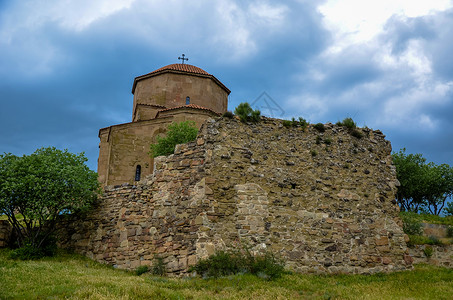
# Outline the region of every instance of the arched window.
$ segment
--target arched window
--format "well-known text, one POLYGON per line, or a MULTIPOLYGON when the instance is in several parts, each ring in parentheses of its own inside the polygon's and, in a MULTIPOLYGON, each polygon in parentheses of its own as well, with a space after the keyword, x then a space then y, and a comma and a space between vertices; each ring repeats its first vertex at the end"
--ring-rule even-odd
POLYGON ((190 98, 188 95, 186 98, 186 105, 190 104, 190 98))
POLYGON ((136 167, 135 177, 135 181, 140 181, 141 173, 141 167, 142 166, 138 165, 136 167))

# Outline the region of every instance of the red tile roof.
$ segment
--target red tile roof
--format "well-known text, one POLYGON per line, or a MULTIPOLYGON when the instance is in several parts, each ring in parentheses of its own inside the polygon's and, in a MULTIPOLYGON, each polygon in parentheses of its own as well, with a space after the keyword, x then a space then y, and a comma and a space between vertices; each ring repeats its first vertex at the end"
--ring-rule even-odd
POLYGON ((144 75, 139 76, 134 79, 132 90, 132 94, 134 94, 136 86, 138 81, 168 72, 178 73, 182 74, 187 73, 192 75, 210 78, 215 82, 229 94, 230 94, 230 90, 214 76, 208 73, 202 69, 198 67, 192 65, 186 64, 170 64, 144 75))
POLYGON ((212 112, 218 115, 220 115, 220 113, 218 113, 211 109, 201 106, 194 104, 190 104, 186 105, 183 105, 171 108, 163 109, 164 110, 159 110, 157 116, 156 114, 156 119, 159 114, 159 113, 168 111, 180 109, 187 108, 199 110, 203 110, 212 112))
POLYGON ((211 75, 202 69, 198 67, 192 65, 186 64, 172 64, 165 66, 154 71, 148 74, 150 74, 157 73, 165 70, 169 70, 185 72, 198 74, 207 75, 211 75))

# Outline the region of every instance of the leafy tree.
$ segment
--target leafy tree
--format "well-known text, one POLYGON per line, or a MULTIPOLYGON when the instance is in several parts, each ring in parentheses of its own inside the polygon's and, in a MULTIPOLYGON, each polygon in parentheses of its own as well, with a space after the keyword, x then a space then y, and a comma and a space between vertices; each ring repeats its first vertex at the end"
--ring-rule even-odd
POLYGON ((243 122, 252 122, 256 123, 260 121, 261 116, 259 115, 262 113, 258 110, 253 110, 248 102, 243 102, 238 105, 235 109, 234 113, 239 116, 240 120, 243 122))
POLYGON ((426 163, 426 159, 420 154, 406 154, 404 148, 397 153, 392 154, 394 164, 396 167, 397 177, 400 182, 397 193, 397 200, 400 206, 403 211, 412 211, 417 212, 422 209, 436 215, 440 214, 445 204, 448 197, 452 196, 453 192, 453 170, 448 164, 437 165, 433 163, 426 163))
POLYGON ((177 144, 181 144, 189 142, 195 140, 197 136, 198 132, 195 122, 191 121, 185 121, 178 123, 173 123, 168 126, 168 130, 166 136, 164 137, 157 136, 157 144, 151 144, 150 149, 151 149, 150 154, 154 157, 165 155, 169 155, 173 153, 177 144))
POLYGON ((48 242, 55 230, 55 225, 59 215, 67 213, 75 213, 87 210, 97 198, 100 191, 99 184, 96 173, 88 168, 85 163, 87 159, 83 153, 77 154, 70 153, 66 150, 62 151, 52 147, 38 149, 30 155, 20 157, 10 154, 0 155, 0 214, 7 215, 9 223, 13 226, 19 247, 25 248, 34 253, 39 252, 44 245, 48 242), (18 219, 17 215, 21 215, 23 219, 18 219))
POLYGON ((444 210, 446 216, 453 216, 453 202, 448 202, 445 207, 444 210))
POLYGON ((405 149, 403 148, 397 153, 392 154, 394 164, 396 168, 397 178, 400 183, 396 195, 397 201, 403 211, 413 211, 417 212, 420 206, 424 204, 423 196, 424 186, 424 179, 423 166, 427 160, 420 154, 405 154, 405 149))

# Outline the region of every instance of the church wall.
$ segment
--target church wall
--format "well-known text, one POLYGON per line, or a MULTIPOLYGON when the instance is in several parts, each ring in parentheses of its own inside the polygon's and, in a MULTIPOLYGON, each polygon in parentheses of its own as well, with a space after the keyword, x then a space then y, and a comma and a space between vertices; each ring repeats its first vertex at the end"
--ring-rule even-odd
POLYGON ((228 93, 224 90, 211 79, 204 77, 187 75, 187 74, 165 73, 138 81, 135 89, 134 100, 134 113, 136 104, 147 104, 162 105, 170 108, 186 104, 186 97, 190 96, 190 103, 209 108, 219 113, 225 112, 227 108, 228 93))
POLYGON ((352 136, 343 128, 329 123, 322 134, 310 126, 305 132, 298 128, 285 128, 279 120, 265 118, 261 124, 243 124, 234 119, 210 119, 203 126, 196 142, 178 146, 174 155, 156 158, 154 174, 134 186, 108 187, 98 207, 85 218, 64 226, 62 245, 99 261, 128 269, 151 264, 155 255, 163 257, 170 275, 184 275, 188 266, 220 249, 246 242, 257 252, 268 249, 282 256, 290 269, 302 272, 327 273, 365 273, 384 272, 411 268, 411 262, 398 214, 399 209, 394 200, 397 182, 395 169, 391 161, 391 147, 380 131, 362 129, 364 136, 361 140, 352 136))
POLYGON ((202 125, 205 120, 213 115, 212 112, 189 109, 180 109, 172 111, 167 111, 160 114, 159 118, 147 121, 135 122, 113 126, 100 130, 100 152, 98 164, 98 169, 99 181, 104 185, 116 185, 135 182, 135 174, 137 165, 141 166, 141 178, 151 174, 153 170, 153 159, 149 153, 151 144, 156 142, 156 135, 164 135, 169 124, 188 120, 194 121, 198 128, 202 125))

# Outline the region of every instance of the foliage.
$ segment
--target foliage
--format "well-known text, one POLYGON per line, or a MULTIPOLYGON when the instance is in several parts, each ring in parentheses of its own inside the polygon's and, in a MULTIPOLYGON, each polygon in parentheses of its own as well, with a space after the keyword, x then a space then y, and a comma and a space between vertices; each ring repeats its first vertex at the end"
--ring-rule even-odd
POLYGON ((168 130, 165 137, 157 136, 157 144, 150 144, 150 154, 154 157, 164 155, 166 156, 174 153, 175 148, 177 144, 182 144, 187 143, 196 139, 198 132, 197 128, 194 121, 184 121, 179 123, 173 123, 168 126, 168 130))
POLYGON ((139 276, 145 273, 149 272, 149 267, 145 265, 141 266, 140 266, 135 270, 135 274, 138 276, 139 276))
POLYGON ((234 117, 234 114, 230 111, 225 111, 227 112, 223 113, 222 117, 227 118, 233 119, 232 118, 234 117))
POLYGON ((317 145, 321 144, 322 138, 319 136, 317 136, 315 140, 315 142, 317 145))
POLYGON ((400 217, 404 220, 405 217, 408 216, 417 220, 420 222, 424 222, 434 224, 438 224, 449 225, 453 226, 453 216, 446 216, 444 217, 436 215, 420 213, 408 212, 401 211, 403 212, 400 212, 400 217))
POLYGON ((0 155, 0 214, 6 214, 9 222, 13 227, 17 240, 17 245, 25 248, 17 253, 21 257, 40 255, 40 253, 48 253, 44 246, 50 244, 51 236, 55 230, 55 223, 60 215, 70 213, 79 213, 88 210, 97 198, 100 191, 99 184, 96 173, 88 168, 85 163, 87 159, 83 153, 77 154, 70 153, 66 150, 62 151, 52 147, 38 149, 30 155, 19 157, 9 154, 0 155), (19 213, 22 217, 21 221, 16 217, 19 213))
MULTIPOLYGON (((50 236, 45 238, 43 244, 38 248, 34 247, 31 243, 27 241, 24 245, 19 248, 15 249, 11 251, 9 257, 12 259, 29 260, 38 259, 47 256, 54 256, 57 251, 57 247, 56 240, 54 236, 50 236)), ((38 239, 42 239, 42 232, 38 239)))
POLYGON ((157 275, 162 276, 166 274, 166 269, 165 264, 162 257, 158 256, 156 256, 152 267, 151 272, 153 275, 157 275))
POLYGON ((325 131, 325 127, 323 123, 318 123, 314 125, 313 124, 313 128, 314 128, 320 132, 324 132, 325 131))
POLYGON ((341 123, 340 121, 336 123, 336 125, 345 127, 349 129, 354 129, 358 126, 357 125, 353 120, 352 118, 348 117, 349 118, 345 118, 341 123))
POLYGON ((363 137, 363 133, 357 129, 352 129, 351 131, 350 129, 350 134, 354 137, 359 139, 363 137))
POLYGON ((309 123, 308 124, 307 120, 301 117, 298 118, 299 122, 300 127, 301 125, 302 130, 306 131, 305 130, 307 127, 309 123))
POLYGON ((288 120, 283 120, 282 122, 283 126, 285 126, 287 128, 291 127, 292 126, 293 126, 292 122, 288 120))
POLYGON ((315 150, 311 150, 311 152, 310 152, 312 157, 313 157, 317 156, 318 152, 315 150))
POLYGON ((81 256, 60 252, 54 257, 32 262, 15 261, 7 258, 9 250, 0 249, 0 299, 300 299, 326 299, 326 295, 336 299, 350 299, 359 297, 369 299, 449 299, 453 293, 452 281, 453 269, 423 264, 414 266, 413 270, 386 274, 380 273, 369 275, 344 275, 284 274, 281 278, 271 281, 263 280, 259 277, 247 274, 207 280, 198 278, 157 278, 148 273, 139 277, 130 272, 116 269, 93 261, 81 256))
POLYGON ((340 122, 339 120, 336 124, 336 125, 341 126, 347 128, 349 133, 354 137, 358 138, 359 139, 363 137, 363 133, 359 130, 358 130, 356 122, 354 122, 352 118, 349 117, 340 122))
POLYGON ((453 218, 453 202, 448 202, 445 207, 444 210, 445 215, 448 216, 452 216, 453 218))
POLYGON ((330 145, 332 143, 332 139, 329 137, 324 138, 324 141, 323 141, 326 145, 330 145))
POLYGON ((432 257, 433 253, 433 248, 430 246, 425 246, 425 248, 423 250, 424 253, 427 258, 428 258, 432 257))
POLYGON ((453 226, 448 226, 447 229, 447 237, 452 238, 453 238, 453 226))
POLYGON ((282 120, 282 124, 287 128, 294 127, 300 127, 304 132, 308 125, 308 123, 304 118, 300 117, 299 117, 297 121, 294 117, 290 120, 282 120))
POLYGON ((397 201, 403 211, 411 211, 418 212, 423 208, 427 210, 432 214, 439 215, 445 205, 447 198, 453 195, 453 168, 446 164, 438 165, 431 163, 426 163, 426 159, 420 154, 405 154, 405 149, 401 149, 398 153, 392 153, 393 162, 396 167, 397 177, 400 183, 397 193, 397 201))
POLYGON ((269 251, 262 255, 253 255, 248 247, 244 247, 241 251, 234 250, 222 251, 217 252, 206 259, 203 259, 197 262, 197 264, 191 267, 190 272, 195 271, 205 278, 226 276, 241 273, 249 273, 270 280, 281 277, 284 272, 284 262, 269 251))
POLYGON ((411 235, 421 235, 422 233, 422 225, 420 220, 413 215, 415 214, 400 214, 401 218, 403 222, 403 230, 406 234, 411 235))
POLYGON ((239 116, 240 120, 243 122, 252 122, 256 123, 260 121, 261 119, 261 115, 260 117, 261 112, 258 110, 253 110, 248 102, 243 102, 238 105, 235 109, 234 113, 239 116))

